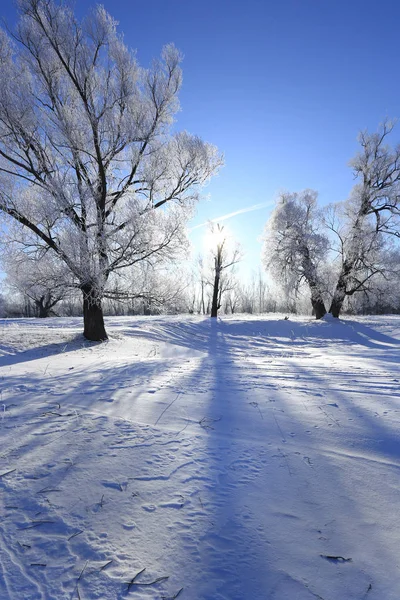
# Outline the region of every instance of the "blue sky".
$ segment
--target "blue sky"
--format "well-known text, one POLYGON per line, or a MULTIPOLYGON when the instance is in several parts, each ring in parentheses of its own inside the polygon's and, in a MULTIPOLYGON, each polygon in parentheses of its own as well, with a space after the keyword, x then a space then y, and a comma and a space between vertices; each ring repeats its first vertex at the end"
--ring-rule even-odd
MULTIPOLYGON (((346 199, 354 180, 347 163, 357 150, 357 133, 364 128, 374 130, 384 118, 400 116, 398 64, 398 29, 400 21, 400 4, 392 0, 296 0, 230 0, 103 0, 103 5, 119 22, 127 44, 137 49, 139 62, 146 65, 159 54, 163 45, 172 41, 184 54, 184 84, 180 97, 182 109, 177 118, 177 126, 216 144, 225 155, 226 166, 205 190, 210 199, 200 204, 192 226, 254 205, 272 203, 280 189, 296 191, 309 187, 319 190, 321 204, 346 199)), ((242 267, 243 273, 258 269, 261 247, 258 241, 271 208, 265 207, 229 218, 225 223, 247 252, 242 267)), ((12 22, 16 16, 13 0, 2 0, 0 13, 12 22)), ((81 15, 95 2, 80 0, 75 4, 81 15)), ((191 236, 198 248, 203 230, 197 227, 191 236)), ((400 140, 400 123, 396 133, 400 140)))

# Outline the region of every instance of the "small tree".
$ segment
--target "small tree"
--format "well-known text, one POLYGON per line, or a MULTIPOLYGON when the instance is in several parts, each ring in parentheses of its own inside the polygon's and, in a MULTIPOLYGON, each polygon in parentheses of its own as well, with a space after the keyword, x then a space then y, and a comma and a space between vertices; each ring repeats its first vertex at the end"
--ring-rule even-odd
POLYGON ((91 340, 106 340, 101 301, 110 287, 111 276, 159 252, 167 252, 183 229, 184 209, 199 198, 199 190, 223 163, 216 148, 185 132, 170 135, 169 130, 178 107, 178 94, 181 84, 180 55, 173 45, 165 47, 160 61, 155 61, 149 70, 139 68, 133 53, 129 51, 116 31, 116 24, 101 5, 79 23, 65 3, 58 4, 50 0, 19 0, 20 20, 12 41, 4 31, 0 34, 0 210, 26 229, 25 237, 31 249, 51 251, 68 269, 83 295, 84 335, 91 340))
POLYGON ((274 276, 284 284, 297 292, 301 283, 305 281, 309 287, 313 311, 317 319, 323 317, 326 312, 322 289, 323 289, 320 271, 328 252, 329 243, 327 238, 321 231, 320 215, 317 209, 317 192, 310 190, 306 190, 300 193, 282 193, 278 199, 276 207, 267 224, 264 237, 263 259, 266 267, 271 270, 274 276))
POLYGON ((213 264, 212 271, 212 291, 211 314, 212 319, 216 317, 221 306, 221 301, 223 293, 232 289, 232 283, 226 276, 226 271, 240 261, 240 251, 238 246, 231 250, 228 247, 228 235, 223 225, 211 223, 209 229, 210 250, 213 264))
POLYGON ((55 306, 69 295, 71 291, 71 278, 65 266, 48 253, 44 253, 39 257, 26 252, 12 244, 7 244, 4 251, 3 267, 7 276, 6 284, 11 290, 15 290, 32 302, 35 308, 36 315, 41 318, 49 317, 54 311, 55 306))

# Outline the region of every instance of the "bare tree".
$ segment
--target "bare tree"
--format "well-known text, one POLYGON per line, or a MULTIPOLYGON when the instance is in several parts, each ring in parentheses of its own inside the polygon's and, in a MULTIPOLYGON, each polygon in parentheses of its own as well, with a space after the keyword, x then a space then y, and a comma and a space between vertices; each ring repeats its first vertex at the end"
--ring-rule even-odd
POLYGON ((158 253, 167 253, 182 237, 184 207, 191 206, 199 197, 199 189, 216 171, 223 162, 216 148, 185 132, 170 135, 169 130, 178 106, 177 96, 181 85, 180 54, 172 44, 164 48, 161 60, 155 61, 149 70, 141 69, 116 30, 116 24, 101 5, 80 23, 65 3, 58 4, 51 0, 19 0, 20 21, 12 38, 0 30, 0 210, 25 228, 24 243, 30 250, 49 250, 66 266, 83 295, 84 336, 92 340, 106 340, 101 301, 109 289, 110 276, 158 253))
POLYGON ((224 226, 216 223, 211 223, 209 227, 210 235, 210 249, 212 257, 213 265, 212 292, 211 313, 212 318, 216 317, 221 306, 222 294, 232 289, 232 282, 226 275, 227 270, 239 262, 241 258, 240 251, 237 246, 230 250, 228 246, 228 236, 224 226))

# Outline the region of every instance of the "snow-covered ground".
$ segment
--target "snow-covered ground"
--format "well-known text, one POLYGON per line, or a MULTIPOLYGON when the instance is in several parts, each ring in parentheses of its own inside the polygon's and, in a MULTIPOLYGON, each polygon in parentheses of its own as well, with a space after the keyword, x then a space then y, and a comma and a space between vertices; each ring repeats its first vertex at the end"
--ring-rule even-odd
POLYGON ((99 345, 83 341, 80 319, 0 321, 0 497, 0 598, 17 600, 112 599, 116 598, 206 600, 398 600, 400 596, 400 368, 400 317, 372 317, 334 321, 271 316, 266 318, 234 317, 217 320, 189 317, 109 318, 106 323, 111 340, 99 345))

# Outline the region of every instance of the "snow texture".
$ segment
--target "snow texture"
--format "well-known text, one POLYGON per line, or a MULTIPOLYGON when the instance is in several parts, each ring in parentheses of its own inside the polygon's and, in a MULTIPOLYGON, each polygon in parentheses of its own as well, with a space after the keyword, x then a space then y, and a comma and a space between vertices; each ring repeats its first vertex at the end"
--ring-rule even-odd
POLYGON ((0 598, 15 600, 113 599, 248 600, 397 600, 400 596, 399 546, 400 388, 400 317, 372 317, 343 320, 274 317, 235 317, 219 320, 191 317, 109 318, 110 341, 99 344, 84 342, 79 319, 19 320, 0 321, 1 428, 0 445, 0 598))

